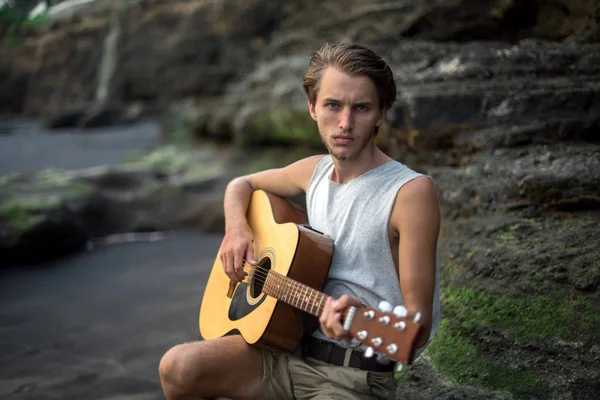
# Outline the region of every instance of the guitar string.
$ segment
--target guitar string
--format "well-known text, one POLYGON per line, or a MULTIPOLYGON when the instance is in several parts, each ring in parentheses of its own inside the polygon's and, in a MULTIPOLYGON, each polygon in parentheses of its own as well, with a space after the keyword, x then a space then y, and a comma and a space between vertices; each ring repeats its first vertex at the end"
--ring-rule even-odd
MULTIPOLYGON (((300 303, 305 303, 311 310, 314 308, 314 303, 318 298, 320 301, 316 311, 320 314, 324 306, 323 301, 329 296, 314 289, 309 286, 290 280, 292 282, 288 282, 288 288, 291 288, 295 290, 289 295, 293 298, 290 301, 296 300, 300 303), (310 293, 309 298, 315 297, 314 300, 307 301, 301 297, 297 296, 296 290, 301 291, 306 290, 307 294, 310 293), (311 307, 310 304, 313 304, 311 307)), ((267 280, 269 272, 273 272, 273 278, 275 282, 285 285, 286 281, 286 277, 276 272, 260 266, 252 267, 254 266, 249 266, 250 272, 254 269, 254 276, 262 279, 256 279, 256 281, 264 286, 267 285, 267 280)), ((247 268, 242 268, 247 272, 247 268)))
MULTIPOLYGON (((279 282, 277 283, 285 283, 285 279, 286 277, 273 271, 264 268, 259 266, 255 267, 250 267, 250 269, 254 268, 255 274, 254 273, 255 278, 257 277, 262 279, 255 279, 260 284, 265 285, 268 277, 269 272, 273 272, 273 278, 279 282), (255 273, 259 271, 259 274, 255 273)), ((301 283, 290 280, 289 286, 293 287, 294 289, 307 290, 315 291, 315 289, 301 283)))
POLYGON ((320 304, 317 308, 317 310, 320 314, 324 305, 322 301, 331 296, 329 296, 307 285, 294 281, 289 278, 274 271, 260 266, 254 266, 248 265, 242 268, 246 271, 251 273, 254 269, 254 277, 261 278, 256 280, 260 285, 266 286, 269 272, 273 272, 272 276, 276 283, 284 285, 288 282, 288 290, 290 287, 294 290, 290 294, 292 298, 292 302, 295 299, 302 303, 306 303, 308 307, 309 302, 297 296, 296 290, 300 291, 305 290, 310 293, 309 297, 315 296, 314 302, 321 297, 320 304))
MULTIPOLYGON (((285 283, 285 278, 290 279, 286 277, 271 270, 258 266, 256 267, 249 267, 251 271, 254 268, 254 276, 262 279, 256 279, 260 284, 265 285, 268 277, 269 272, 273 272, 273 277, 281 283, 285 283), (260 274, 255 273, 259 271, 260 274)), ((300 289, 304 289, 308 288, 310 290, 315 290, 308 286, 301 283, 290 280, 292 282, 288 285, 300 289)))

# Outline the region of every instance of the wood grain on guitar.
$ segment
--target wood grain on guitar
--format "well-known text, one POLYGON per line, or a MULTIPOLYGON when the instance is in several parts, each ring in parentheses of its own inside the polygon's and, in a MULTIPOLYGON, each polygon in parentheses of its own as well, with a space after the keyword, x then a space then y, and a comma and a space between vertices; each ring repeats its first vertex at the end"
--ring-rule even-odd
MULTIPOLYGON (((306 220, 299 207, 281 198, 262 191, 254 191, 246 216, 254 234, 254 252, 259 263, 255 267, 245 264, 244 268, 248 274, 244 281, 237 284, 229 280, 217 255, 207 283, 200 310, 199 321, 201 335, 205 339, 212 339, 239 332, 248 343, 291 353, 299 345, 302 335, 301 311, 318 317, 323 310, 328 296, 320 291, 328 273, 333 251, 333 244, 330 238, 305 226, 306 220)), ((355 339, 368 346, 366 356, 377 354, 402 364, 410 364, 413 360, 414 342, 419 332, 418 316, 408 316, 405 309, 397 307, 393 310, 386 306, 382 311, 366 307, 352 307, 345 310, 344 327, 355 339)))

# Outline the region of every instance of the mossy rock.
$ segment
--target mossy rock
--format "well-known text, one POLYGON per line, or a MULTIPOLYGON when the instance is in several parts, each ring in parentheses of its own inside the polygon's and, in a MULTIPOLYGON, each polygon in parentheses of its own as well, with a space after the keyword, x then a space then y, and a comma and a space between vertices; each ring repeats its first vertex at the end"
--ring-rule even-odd
POLYGON ((147 169, 159 174, 169 174, 177 172, 189 165, 193 162, 191 155, 188 151, 182 151, 174 145, 169 145, 165 146, 159 147, 147 153, 135 156, 130 158, 120 165, 126 168, 141 169, 147 169))
POLYGON ((235 144, 242 146, 247 145, 258 145, 289 144, 316 147, 322 146, 316 123, 311 117, 308 110, 299 110, 287 108, 274 108, 276 109, 262 110, 258 111, 249 117, 244 125, 234 139, 235 144))
POLYGON ((55 195, 32 195, 17 197, 11 197, 0 206, 0 265, 10 265, 35 264, 60 257, 77 251, 85 246, 89 239, 89 235, 77 215, 68 208, 59 196, 55 195))
POLYGON ((14 197, 9 199, 0 206, 0 218, 5 221, 9 230, 16 235, 20 235, 33 229, 44 221, 48 213, 58 210, 62 204, 59 197, 54 195, 48 196, 24 197, 14 197))
MULTIPOLYGON (((451 287, 447 284, 442 293, 443 317, 436 335, 425 354, 439 373, 452 384, 483 387, 491 390, 510 392, 518 398, 536 398, 548 393, 550 381, 546 370, 528 361, 523 349, 532 348, 536 356, 544 351, 554 352, 555 343, 596 343, 600 338, 600 316, 597 312, 598 304, 594 298, 581 295, 571 295, 557 291, 520 298, 476 290, 462 286, 451 287), (497 348, 505 348, 505 352, 497 353, 497 348)), ((452 272, 458 267, 454 263, 446 267, 452 272)))

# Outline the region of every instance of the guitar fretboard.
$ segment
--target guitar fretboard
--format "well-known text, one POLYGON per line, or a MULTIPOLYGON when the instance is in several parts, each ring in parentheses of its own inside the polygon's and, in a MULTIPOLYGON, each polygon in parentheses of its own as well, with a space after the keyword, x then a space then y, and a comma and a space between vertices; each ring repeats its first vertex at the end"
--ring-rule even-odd
POLYGON ((318 291, 308 286, 293 280, 278 273, 270 270, 267 275, 263 288, 265 293, 312 315, 319 317, 324 309, 326 301, 329 296, 318 291))

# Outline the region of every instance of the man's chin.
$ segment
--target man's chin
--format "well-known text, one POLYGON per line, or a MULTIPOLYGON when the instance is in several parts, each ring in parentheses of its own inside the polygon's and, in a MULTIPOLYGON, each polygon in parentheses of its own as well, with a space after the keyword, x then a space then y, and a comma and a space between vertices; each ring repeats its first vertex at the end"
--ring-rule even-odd
POLYGON ((334 152, 330 151, 330 154, 336 159, 340 161, 345 161, 351 158, 352 155, 350 153, 334 152))

